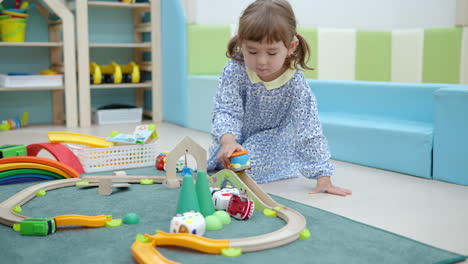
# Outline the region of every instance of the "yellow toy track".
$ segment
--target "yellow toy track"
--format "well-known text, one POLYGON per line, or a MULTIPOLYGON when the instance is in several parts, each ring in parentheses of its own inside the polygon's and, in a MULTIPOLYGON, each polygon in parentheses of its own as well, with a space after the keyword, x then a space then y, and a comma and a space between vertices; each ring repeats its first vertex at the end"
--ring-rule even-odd
POLYGON ((79 144, 102 148, 103 147, 109 147, 113 146, 113 142, 108 142, 105 138, 97 137, 83 134, 64 132, 48 132, 48 137, 50 142, 55 143, 70 143, 79 144))
POLYGON ((103 227, 107 224, 105 223, 112 220, 112 217, 104 215, 93 216, 79 215, 60 215, 62 216, 57 216, 53 217, 55 221, 57 226, 76 225, 91 227, 103 227))

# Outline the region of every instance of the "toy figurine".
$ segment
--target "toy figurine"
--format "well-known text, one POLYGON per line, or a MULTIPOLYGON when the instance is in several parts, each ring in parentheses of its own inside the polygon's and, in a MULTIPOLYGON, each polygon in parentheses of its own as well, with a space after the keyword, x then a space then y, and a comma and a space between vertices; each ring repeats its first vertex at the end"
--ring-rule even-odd
MULTIPOLYGON (((166 157, 168 153, 167 151, 163 151, 165 152, 161 152, 156 158, 156 162, 155 165, 156 169, 166 171, 166 157)), ((183 171, 184 167, 186 167, 186 165, 185 158, 183 157, 179 159, 176 164, 176 172, 179 173, 183 171)))
POLYGON ((163 151, 165 152, 161 152, 156 158, 156 162, 155 165, 156 169, 160 170, 164 170, 165 160, 166 162, 166 156, 168 153, 167 151, 163 151))
POLYGON ((205 232, 206 226, 205 220, 202 214, 194 211, 190 211, 182 214, 178 214, 172 218, 170 226, 170 233, 188 233, 202 236, 205 232))

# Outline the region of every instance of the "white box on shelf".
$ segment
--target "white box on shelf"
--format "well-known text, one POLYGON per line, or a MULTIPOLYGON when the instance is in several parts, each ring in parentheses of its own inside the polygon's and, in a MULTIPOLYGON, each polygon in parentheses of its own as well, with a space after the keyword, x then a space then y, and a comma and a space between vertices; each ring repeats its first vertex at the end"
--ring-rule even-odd
POLYGON ((63 75, 5 75, 1 74, 0 77, 0 86, 3 87, 59 87, 63 86, 63 75))
POLYGON ((130 168, 146 167, 155 165, 156 157, 158 154, 156 143, 151 143, 149 144, 140 144, 121 146, 102 148, 93 148, 85 145, 71 144, 65 144, 78 158, 83 168, 86 173, 102 171, 109 171, 130 168))
POLYGON ((101 125, 102 124, 108 124, 131 123, 141 123, 142 119, 143 109, 141 108, 122 108, 120 109, 109 109, 93 110, 93 121, 97 124, 101 125))

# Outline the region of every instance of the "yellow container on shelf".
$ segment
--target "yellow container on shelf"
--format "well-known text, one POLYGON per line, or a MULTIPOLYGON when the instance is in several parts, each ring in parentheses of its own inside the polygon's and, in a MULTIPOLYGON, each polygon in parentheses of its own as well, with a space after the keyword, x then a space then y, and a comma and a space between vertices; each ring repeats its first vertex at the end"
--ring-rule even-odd
POLYGON ((1 36, 2 41, 7 42, 24 42, 25 40, 26 27, 27 23, 26 24, 26 19, 18 18, 8 18, 6 19, 2 19, 0 30, 1 36))
POLYGON ((30 15, 29 14, 21 12, 10 11, 8 10, 4 10, 3 13, 4 15, 8 15, 13 18, 26 18, 30 15))
POLYGON ((0 41, 2 40, 1 36, 2 28, 3 21, 9 17, 10 16, 6 15, 0 14, 0 41))

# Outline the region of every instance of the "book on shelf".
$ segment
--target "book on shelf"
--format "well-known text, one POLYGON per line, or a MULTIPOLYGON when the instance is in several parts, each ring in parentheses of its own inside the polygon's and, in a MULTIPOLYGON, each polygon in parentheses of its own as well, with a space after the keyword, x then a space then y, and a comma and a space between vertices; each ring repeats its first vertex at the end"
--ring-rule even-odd
POLYGON ((10 88, 19 87, 59 87, 63 86, 63 74, 53 75, 14 75, 0 74, 0 87, 12 87, 10 88))

